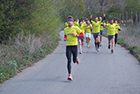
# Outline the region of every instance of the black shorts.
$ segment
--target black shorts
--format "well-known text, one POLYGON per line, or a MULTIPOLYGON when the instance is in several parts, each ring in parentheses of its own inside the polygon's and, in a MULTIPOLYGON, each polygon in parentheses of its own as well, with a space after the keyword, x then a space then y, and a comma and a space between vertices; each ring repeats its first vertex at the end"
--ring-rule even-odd
POLYGON ((93 36, 95 40, 99 35, 100 37, 100 33, 93 33, 93 36))

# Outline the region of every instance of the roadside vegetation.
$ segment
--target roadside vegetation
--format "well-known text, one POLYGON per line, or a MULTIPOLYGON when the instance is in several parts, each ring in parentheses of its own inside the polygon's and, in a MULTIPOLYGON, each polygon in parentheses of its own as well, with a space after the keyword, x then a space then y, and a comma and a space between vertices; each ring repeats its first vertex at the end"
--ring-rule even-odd
POLYGON ((140 31, 139 33, 140 29, 140 27, 138 26, 129 26, 125 27, 122 27, 123 31, 122 29, 122 32, 120 32, 118 38, 119 36, 118 43, 119 44, 120 44, 127 48, 130 52, 131 53, 136 57, 137 57, 137 58, 140 62, 140 37, 139 39, 140 35, 140 31))
POLYGON ((33 65, 33 63, 41 59, 46 55, 54 50, 58 44, 58 40, 60 39, 58 34, 61 28, 62 29, 63 28, 62 23, 62 18, 60 15, 59 11, 60 11, 62 7, 58 8, 64 3, 59 0, 55 1, 55 3, 51 3, 51 0, 45 0, 47 1, 42 0, 38 1, 39 0, 18 0, 20 1, 12 0, 7 0, 9 1, 2 0, 4 1, 0 1, 2 6, 1 7, 2 10, 0 11, 2 15, 1 14, 2 19, 0 19, 0 25, 1 23, 0 32, 1 32, 0 36, 1 40, 0 49, 0 83, 12 77, 16 74, 20 72, 24 69, 28 67, 33 65), (56 9, 56 5, 59 3, 57 10, 56 9))

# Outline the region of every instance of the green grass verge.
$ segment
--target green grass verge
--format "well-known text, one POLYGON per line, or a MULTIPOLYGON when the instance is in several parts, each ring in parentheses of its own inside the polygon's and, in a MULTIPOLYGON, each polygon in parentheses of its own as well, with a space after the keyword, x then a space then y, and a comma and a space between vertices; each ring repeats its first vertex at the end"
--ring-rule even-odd
POLYGON ((130 47, 127 42, 126 42, 124 38, 118 38, 118 44, 120 44, 128 49, 130 53, 134 55, 138 60, 140 63, 140 47, 136 46, 132 46, 130 47))

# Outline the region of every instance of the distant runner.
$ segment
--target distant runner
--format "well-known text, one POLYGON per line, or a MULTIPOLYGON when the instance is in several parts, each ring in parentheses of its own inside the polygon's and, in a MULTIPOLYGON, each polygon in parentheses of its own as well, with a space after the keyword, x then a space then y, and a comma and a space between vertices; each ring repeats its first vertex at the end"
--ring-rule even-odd
POLYGON ((101 46, 102 39, 103 33, 103 28, 104 30, 103 23, 104 19, 105 21, 105 15, 104 13, 104 17, 102 21, 102 17, 99 17, 100 22, 101 20, 100 32, 100 48, 101 46))
POLYGON ((77 20, 76 21, 74 21, 73 25, 74 23, 74 26, 78 26, 79 28, 79 19, 75 19, 77 20))
MULTIPOLYGON (((79 45, 79 50, 80 50, 79 54, 82 54, 82 46, 84 46, 84 37, 78 37, 79 45)), ((79 23, 79 27, 82 31, 85 36, 85 26, 82 24, 84 24, 81 20, 79 23)))
POLYGON ((87 47, 89 47, 89 45, 91 38, 91 32, 92 26, 89 20, 87 19, 86 18, 86 22, 85 35, 86 39, 87 47))
POLYGON ((65 28, 68 27, 68 23, 66 21, 65 24, 65 28))
POLYGON ((122 29, 120 27, 121 24, 122 26, 123 22, 122 20, 120 24, 119 25, 116 19, 115 22, 115 23, 117 27, 116 29, 115 36, 115 47, 116 47, 118 35, 118 31, 122 31, 122 29))
POLYGON ((84 35, 82 31, 79 27, 75 26, 73 26, 73 23, 74 21, 72 16, 69 16, 67 20, 68 24, 68 27, 64 29, 64 41, 67 41, 66 48, 66 56, 68 61, 67 65, 68 73, 68 80, 73 80, 71 74, 71 55, 73 55, 73 62, 79 64, 79 60, 77 56, 78 48, 77 50, 78 41, 77 43, 78 39, 77 41, 78 38, 76 37, 84 37, 84 35))
POLYGON ((112 41, 112 46, 111 53, 115 52, 114 51, 114 41, 116 29, 119 29, 118 25, 117 27, 116 24, 113 23, 113 19, 111 19, 109 24, 105 25, 106 24, 103 24, 105 28, 106 26, 108 29, 108 49, 110 49, 110 44, 112 41))

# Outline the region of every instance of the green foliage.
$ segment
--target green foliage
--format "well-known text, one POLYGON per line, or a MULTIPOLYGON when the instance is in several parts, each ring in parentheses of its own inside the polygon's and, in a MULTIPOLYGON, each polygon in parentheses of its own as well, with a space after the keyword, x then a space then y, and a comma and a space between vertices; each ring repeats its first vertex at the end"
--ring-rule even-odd
POLYGON ((117 42, 118 40, 118 44, 122 44, 124 47, 128 47, 128 43, 126 42, 124 38, 118 38, 117 42))
POLYGON ((120 11, 117 6, 118 5, 113 5, 115 6, 110 7, 108 11, 108 13, 114 13, 112 14, 116 13, 120 13, 120 11))
MULTIPOLYGON (((64 4, 63 0, 45 0, 47 1, 42 0, 38 1, 39 0, 27 0, 17 1, 17 0, 12 4, 14 4, 13 13, 15 13, 14 19, 11 20, 14 21, 14 22, 10 27, 11 32, 8 34, 15 37, 8 37, 6 34, 8 41, 7 39, 6 45, 2 44, 0 46, 0 83, 12 77, 17 73, 20 72, 27 67, 32 65, 35 61, 37 61, 41 59, 46 55, 50 53, 55 49, 58 44, 59 35, 58 34, 59 28, 61 28, 62 22, 62 18, 63 18, 61 14, 62 9, 64 9, 63 2, 64 4), (12 25, 13 27, 12 29, 11 27, 12 25)), ((3 12, 0 16, 6 19, 6 18, 3 12)), ((9 32, 6 26, 5 32, 9 32)), ((7 16, 9 17, 10 20, 11 16, 7 16)), ((1 24, 4 22, 0 23, 1 24)), ((0 26, 3 28, 1 25, 0 26)))
POLYGON ((135 53, 133 51, 137 48, 139 47, 137 46, 133 46, 129 48, 130 53, 134 54, 132 53, 135 53))
POLYGON ((126 0, 126 6, 125 11, 136 11, 136 9, 139 13, 140 11, 140 4, 139 0, 126 0))
POLYGON ((72 16, 76 19, 76 18, 83 19, 85 18, 85 8, 86 10, 85 5, 83 0, 67 0, 66 2, 65 0, 65 5, 66 7, 63 12, 65 18, 66 20, 67 16, 71 15, 72 16))
POLYGON ((32 0, 23 0, 25 1, 21 0, 23 1, 19 0, 20 1, 16 0, 1 0, 0 3, 0 15, 1 13, 0 18, 1 18, 0 21, 0 43, 4 40, 8 40, 9 38, 9 36, 16 36, 20 31, 21 33, 21 27, 20 25, 21 21, 25 20, 26 18, 27 20, 30 14, 28 11, 28 5, 34 1, 32 0))

